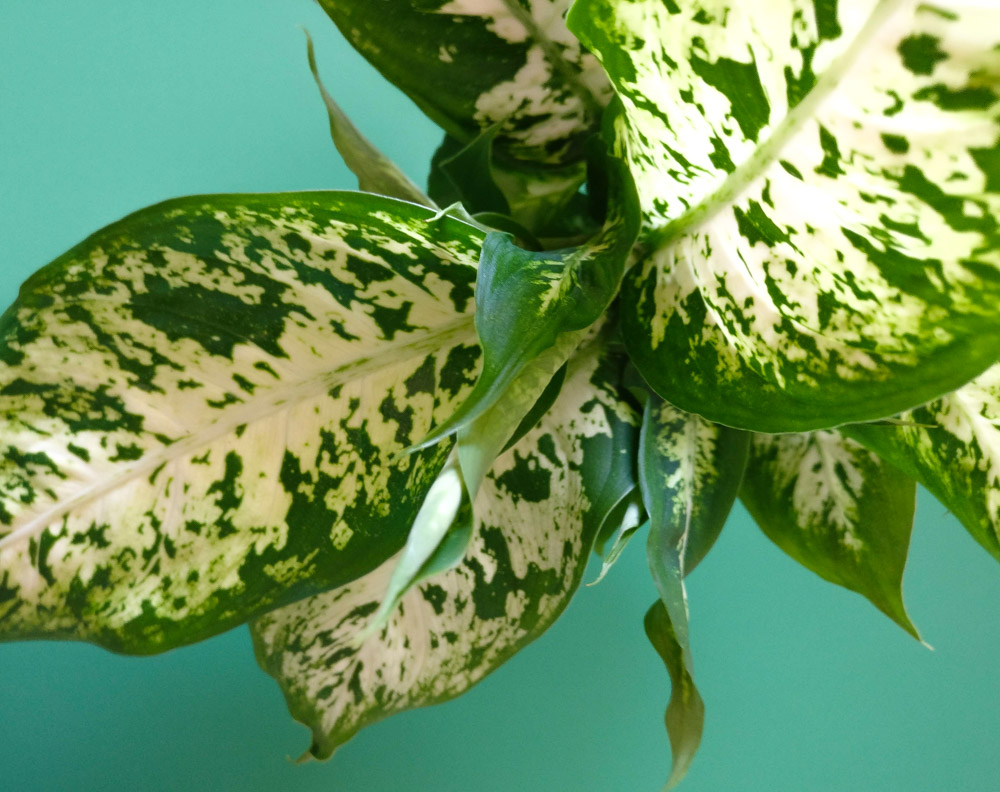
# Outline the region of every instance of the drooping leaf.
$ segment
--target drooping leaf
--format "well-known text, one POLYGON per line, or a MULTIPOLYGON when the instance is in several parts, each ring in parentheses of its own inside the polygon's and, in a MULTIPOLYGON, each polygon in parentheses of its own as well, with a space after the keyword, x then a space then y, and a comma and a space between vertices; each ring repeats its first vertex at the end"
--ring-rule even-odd
MULTIPOLYGON (((639 449, 639 481, 645 506, 651 521, 651 564, 655 558, 654 578, 683 577, 690 573, 707 554, 718 537, 736 498, 746 463, 749 444, 748 433, 708 422, 695 415, 683 412, 651 394, 645 405, 639 449)), ((683 632, 677 616, 672 613, 673 624, 683 632)))
POLYGON ((900 415, 897 421, 885 424, 864 424, 845 428, 845 432, 924 485, 958 518, 970 533, 991 555, 1000 560, 1000 365, 995 365, 972 382, 936 401, 900 415))
POLYGON ((640 439, 638 472, 642 498, 650 520, 646 555, 662 608, 654 606, 646 616, 646 633, 665 662, 672 681, 673 691, 665 719, 674 757, 667 788, 672 788, 684 777, 700 743, 705 710, 693 681, 693 661, 690 647, 688 604, 683 578, 703 559, 720 533, 737 494, 746 464, 749 436, 745 432, 713 424, 697 416, 685 413, 651 394, 646 398, 640 439))
POLYGON ((155 652, 226 630, 264 609, 350 581, 372 570, 401 548, 413 518, 449 452, 446 445, 394 460, 466 397, 477 375, 479 354, 472 323, 474 266, 483 235, 449 217, 427 224, 428 209, 359 193, 318 193, 197 197, 174 200, 139 212, 97 233, 29 279, 0 324, 0 630, 4 638, 73 637, 129 652, 155 652))
POLYGON ((553 374, 577 346, 581 337, 604 314, 617 292, 626 261, 638 232, 638 217, 633 186, 625 170, 612 161, 616 178, 609 213, 601 232, 584 245, 568 249, 536 252, 517 248, 510 235, 492 231, 486 237, 480 257, 476 291, 476 327, 484 358, 482 373, 472 393, 458 410, 423 440, 423 445, 434 443, 485 414, 537 359, 553 374))
POLYGON ((619 400, 615 380, 623 365, 600 342, 586 346, 570 361, 565 387, 540 423, 498 459, 483 484, 475 503, 476 525, 471 546, 462 565, 409 590, 383 630, 358 647, 355 638, 377 607, 392 571, 393 560, 372 573, 345 586, 265 614, 251 625, 259 663, 281 684, 293 716, 313 729, 312 755, 323 759, 363 727, 400 711, 447 700, 462 693, 544 631, 562 611, 580 581, 599 521, 588 518, 593 496, 582 470, 605 461, 592 459, 593 437, 610 437, 629 408, 619 400))
POLYGON ((996 360, 1000 333, 1000 157, 1000 4, 953 0, 937 2, 779 0, 771 3, 578 0, 570 25, 602 59, 624 107, 615 120, 619 152, 634 174, 647 226, 646 254, 622 284, 622 318, 631 356, 652 387, 676 405, 722 423, 769 432, 802 431, 885 417, 937 397, 976 376, 996 360))
POLYGON ((704 724, 704 704, 693 679, 685 648, 681 646, 669 613, 663 602, 659 600, 651 606, 644 619, 644 626, 647 637, 665 664, 671 680, 671 694, 664 718, 671 745, 673 762, 670 775, 664 789, 670 790, 683 780, 700 745, 704 724))
POLYGON ((556 165, 581 159, 585 136, 592 130, 611 91, 600 65, 565 28, 564 16, 572 0, 319 0, 321 4, 352 45, 451 135, 466 144, 491 125, 502 124, 498 140, 506 157, 556 165))
POLYGON ((860 593, 919 641, 919 635, 905 611, 902 594, 902 580, 909 547, 915 503, 915 482, 851 439, 836 432, 822 431, 813 433, 753 437, 747 469, 740 496, 765 535, 789 555, 826 580, 860 593))
POLYGON ((358 178, 359 189, 366 192, 402 199, 435 209, 439 208, 402 171, 367 139, 361 133, 337 104, 325 87, 318 72, 312 38, 306 30, 308 64, 328 113, 331 136, 336 147, 348 167, 358 178))

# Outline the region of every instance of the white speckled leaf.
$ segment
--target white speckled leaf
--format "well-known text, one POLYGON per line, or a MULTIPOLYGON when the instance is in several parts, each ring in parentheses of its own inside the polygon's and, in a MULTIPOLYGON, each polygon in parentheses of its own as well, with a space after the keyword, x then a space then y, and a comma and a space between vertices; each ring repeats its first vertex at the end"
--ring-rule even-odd
POLYGON ((905 611, 902 594, 902 580, 908 552, 915 502, 915 482, 851 439, 836 432, 822 431, 808 434, 754 435, 750 448, 750 457, 740 497, 764 533, 787 554, 825 579, 860 593, 919 641, 919 635, 905 611))
POLYGON ((649 517, 648 564, 661 601, 647 613, 645 625, 648 637, 667 666, 672 682, 672 693, 665 718, 674 759, 666 788, 672 788, 686 775, 700 742, 705 711, 693 680, 693 662, 689 638, 689 614, 684 577, 703 559, 720 533, 737 495, 747 459, 749 433, 714 424, 676 408, 653 395, 647 396, 640 436, 638 474, 643 501, 649 517))
POLYGON ((497 122, 503 123, 497 143, 506 157, 555 165, 582 158, 585 136, 592 131, 612 90, 599 64, 566 29, 564 18, 572 0, 339 0, 319 0, 321 4, 351 44, 449 133, 466 143, 497 122))
POLYGON ((480 364, 472 317, 475 263, 483 237, 478 230, 446 217, 427 224, 428 209, 355 192, 189 197, 146 209, 102 230, 33 276, 0 321, 0 627, 4 638, 74 637, 132 653, 158 651, 219 632, 269 608, 366 575, 400 548, 424 495, 448 454, 447 446, 393 460, 467 396, 480 364))
POLYGON ((601 516, 593 512, 594 494, 588 484, 587 467, 607 464, 599 457, 615 432, 635 427, 635 414, 616 395, 622 360, 606 354, 599 345, 590 345, 573 358, 560 396, 538 424, 497 460, 475 500, 476 524, 473 541, 461 565, 409 591, 383 631, 370 637, 359 649, 353 641, 378 607, 393 567, 391 561, 369 575, 343 587, 265 614, 250 625, 259 662, 282 686, 292 714, 313 730, 312 755, 325 758, 363 727, 395 713, 457 697, 545 630, 564 608, 580 580, 601 516))
POLYGON ((645 255, 622 284, 623 326, 633 359, 651 385, 672 403, 721 423, 768 432, 801 431, 890 416, 960 386, 997 360, 1000 343, 1000 103, 1000 4, 982 0, 944 0, 932 3, 878 0, 579 0, 570 19, 571 28, 602 58, 624 107, 615 120, 619 150, 635 177, 648 229, 645 255))
POLYGON ((970 383, 936 401, 899 416, 897 422, 882 424, 865 424, 844 428, 847 433, 923 484, 960 520, 970 533, 991 555, 1000 560, 1000 365, 995 365, 970 383))

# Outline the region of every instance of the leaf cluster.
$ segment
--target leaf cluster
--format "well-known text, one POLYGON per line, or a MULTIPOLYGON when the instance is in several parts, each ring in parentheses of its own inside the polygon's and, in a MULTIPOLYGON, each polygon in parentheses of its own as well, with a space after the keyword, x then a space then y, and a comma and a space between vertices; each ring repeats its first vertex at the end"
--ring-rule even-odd
POLYGON ((674 757, 668 787, 682 780, 700 744, 705 708, 695 684, 685 577, 709 553, 738 497, 773 543, 822 578, 861 594, 919 641, 901 593, 918 481, 937 496, 991 555, 1000 557, 1000 8, 955 0, 923 6, 897 0, 753 3, 605 0, 320 0, 348 40, 444 130, 423 191, 355 128, 322 82, 309 38, 306 52, 338 151, 357 177, 360 191, 200 196, 155 205, 102 229, 33 275, 0 320, 0 637, 68 637, 135 654, 161 652, 249 622, 259 663, 281 685, 293 715, 313 731, 312 756, 325 758, 363 727, 394 713, 458 696, 551 626, 580 583, 592 549, 603 557, 602 579, 632 539, 643 531, 655 598, 644 625, 672 681, 665 721, 674 757))

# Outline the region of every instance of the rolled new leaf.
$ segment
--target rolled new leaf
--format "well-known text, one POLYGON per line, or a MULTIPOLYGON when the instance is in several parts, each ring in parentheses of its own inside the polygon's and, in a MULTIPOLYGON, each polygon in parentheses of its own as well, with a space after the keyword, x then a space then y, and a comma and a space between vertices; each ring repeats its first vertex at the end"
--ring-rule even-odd
POLYGON ((858 425, 845 428, 845 432, 927 487, 962 523, 979 544, 1000 561, 1000 365, 995 365, 970 383, 938 400, 903 414, 891 423, 858 425))
POLYGON ((493 124, 502 124, 497 141, 506 157, 545 164, 556 165, 582 159, 586 137, 598 123, 601 109, 611 95, 607 80, 595 57, 586 52, 565 26, 564 16, 572 0, 379 0, 320 0, 321 5, 351 44, 389 80, 400 88, 452 136, 467 143, 493 124))
POLYGON ((821 431, 816 433, 753 437, 749 462, 740 497, 764 533, 786 553, 823 578, 861 594, 919 641, 919 634, 906 613, 902 595, 902 580, 908 552, 915 504, 915 482, 858 443, 838 433, 821 431))
POLYGON ((280 683, 293 716, 313 730, 311 755, 323 759, 365 726, 402 711, 451 699, 468 689, 545 630, 563 610, 581 580, 599 521, 589 514, 595 496, 588 485, 588 468, 606 461, 593 455, 592 439, 611 436, 630 409, 618 396, 617 379, 621 366, 600 342, 586 347, 570 361, 565 387, 541 421, 501 456, 486 477, 475 503, 476 525, 469 550, 462 564, 409 590, 384 628, 358 647, 354 639, 378 607, 396 560, 345 586, 267 613, 250 625, 259 663, 280 683))
POLYGON ((624 108, 615 120, 619 155, 628 162, 638 188, 647 230, 645 255, 624 279, 621 318, 631 357, 651 386, 673 404, 721 423, 766 432, 798 432, 881 418, 929 401, 977 376, 996 360, 1000 340, 1000 160, 1000 4, 965 0, 921 4, 896 0, 747 3, 646 0, 578 0, 569 24, 606 67, 624 108))
POLYGON ((427 224, 428 209, 354 192, 186 197, 146 209, 102 230, 30 278, 0 322, 0 630, 2 638, 58 637, 88 640, 122 652, 150 653, 204 638, 270 608, 362 577, 399 550, 428 489, 449 453, 446 446, 395 459, 468 396, 480 363, 473 323, 475 263, 483 238, 478 230, 448 217, 427 224))

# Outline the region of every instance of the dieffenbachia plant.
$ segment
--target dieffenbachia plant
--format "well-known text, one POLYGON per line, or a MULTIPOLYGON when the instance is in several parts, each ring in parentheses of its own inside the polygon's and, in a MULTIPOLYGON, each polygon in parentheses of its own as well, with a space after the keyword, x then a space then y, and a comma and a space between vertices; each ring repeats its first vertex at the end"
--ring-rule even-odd
POLYGON ((673 685, 665 719, 674 758, 668 786, 682 779, 698 748, 706 708, 698 691, 684 578, 710 551, 737 496, 776 545, 822 577, 859 593, 917 638, 901 597, 917 481, 927 486, 1000 561, 1000 4, 984 0, 320 0, 350 42, 445 130, 426 190, 416 186, 354 128, 322 84, 308 48, 336 146, 358 178, 360 191, 202 196, 166 201, 104 228, 34 274, 0 320, 0 636, 81 639, 124 653, 158 653, 249 622, 258 659, 314 736, 310 754, 323 759, 363 727, 396 712, 458 696, 544 631, 568 604, 594 548, 604 556, 600 578, 643 530, 653 582, 645 629, 673 685))

